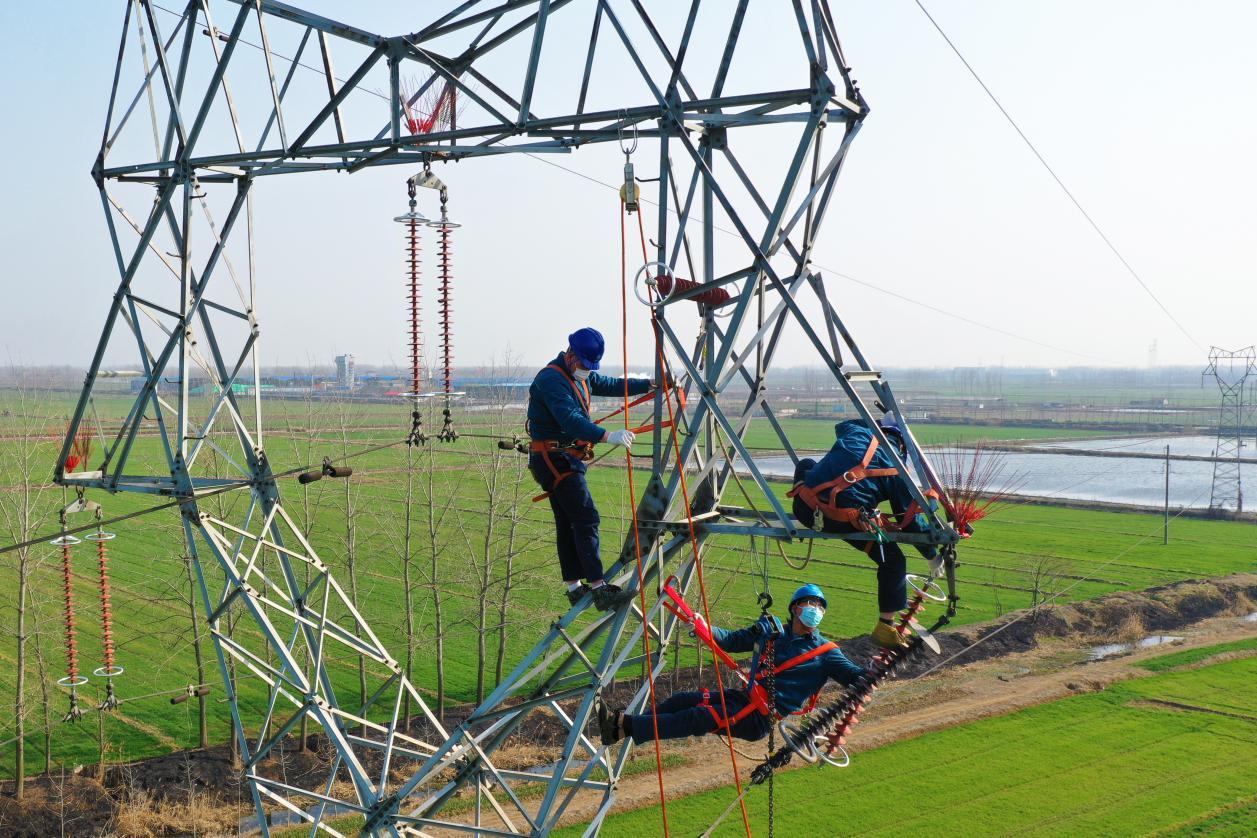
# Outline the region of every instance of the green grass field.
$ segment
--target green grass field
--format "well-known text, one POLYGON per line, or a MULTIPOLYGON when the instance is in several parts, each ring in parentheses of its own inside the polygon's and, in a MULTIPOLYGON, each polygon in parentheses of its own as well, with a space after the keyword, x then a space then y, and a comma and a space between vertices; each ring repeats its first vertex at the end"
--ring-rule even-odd
MULTIPOLYGON (((515 541, 507 624, 490 615, 487 679, 492 684, 497 642, 503 637, 507 668, 528 650, 565 606, 553 551, 552 523, 546 505, 527 502, 536 490, 518 455, 498 452, 492 439, 466 438, 451 446, 432 444, 417 457, 417 469, 432 475, 431 493, 438 504, 452 504, 438 536, 437 579, 430 578, 428 544, 416 544, 413 561, 416 632, 415 682, 430 690, 435 686, 433 604, 438 597, 445 614, 447 701, 475 700, 478 579, 483 578, 483 542, 489 463, 499 456, 506 495, 518 491, 523 511, 515 541)), ((1069 587, 1065 599, 1091 598, 1109 591, 1225 574, 1252 567, 1252 526, 1227 522, 1178 520, 1169 547, 1159 545, 1160 517, 1028 507, 1011 508, 981 525, 977 536, 961 548, 962 608, 957 622, 977 622, 1032 603, 1035 577, 1040 578, 1040 595, 1069 587)), ((104 719, 110 759, 134 759, 192 745, 196 734, 195 702, 172 707, 163 693, 196 682, 182 539, 174 510, 118 524, 118 539, 110 543, 118 660, 128 671, 115 682, 126 705, 104 719)), ((304 488, 291 478, 281 482, 289 513, 308 526, 317 550, 346 582, 346 501, 357 507, 354 522, 362 609, 385 644, 401 659, 405 647, 401 535, 406 452, 394 447, 354 460, 355 476, 348 484, 328 479, 304 488)), ((837 639, 866 632, 874 621, 874 564, 842 543, 818 542, 805 569, 795 570, 770 552, 771 586, 778 595, 811 580, 826 588, 831 604, 824 631, 837 639)), ((266 442, 274 469, 282 470, 402 436, 360 428, 381 421, 381 415, 337 414, 337 406, 286 404, 286 414, 266 442)), ((52 546, 32 548, 31 607, 32 660, 28 660, 28 731, 42 728, 37 648, 50 681, 62 675, 59 560, 52 546)), ((714 619, 726 625, 748 622, 754 616, 761 545, 728 536, 715 542, 706 566, 714 619)), ((614 553, 628 533, 627 471, 605 465, 593 467, 590 483, 603 513, 604 557, 614 553)), ((100 666, 94 559, 86 544, 75 553, 75 592, 83 670, 100 666)), ((53 763, 93 763, 99 752, 94 719, 75 725, 53 725, 53 763)), ((212 652, 207 643, 205 682, 216 685, 211 697, 211 740, 225 739, 229 718, 212 652)), ((0 566, 0 632, 11 637, 14 629, 15 554, 0 566)), ((488 587, 494 612, 505 580, 506 542, 500 519, 498 539, 492 543, 488 587)), ((356 695, 356 658, 346 655, 328 659, 338 689, 356 695)), ((267 696, 259 681, 245 677, 238 686, 246 713, 260 719, 267 696)), ((146 508, 152 498, 101 495, 108 516, 146 508)), ((13 695, 14 643, 0 645, 0 695, 13 695)), ((137 441, 134 471, 156 467, 161 453, 154 437, 137 441)), ((205 502, 210 511, 228 518, 243 514, 243 497, 225 496, 205 502)), ((28 735, 28 763, 32 769, 43 768, 42 732, 28 735)), ((100 678, 81 691, 89 707, 100 699, 100 678)), ((50 713, 63 713, 67 694, 54 686, 50 713)), ((796 565, 806 560, 806 544, 783 547, 796 565)), ((0 770, 12 771, 12 742, 0 749, 0 770)), ((464 431, 490 432, 485 420, 467 420, 464 431)), ((44 497, 45 512, 61 503, 60 489, 44 497)), ((699 650, 682 648, 680 664, 696 662, 699 650)), ((810 422, 812 432, 832 433, 831 422, 810 422)), ((429 486, 420 485, 418 515, 422 515, 429 486)), ((45 456, 50 466, 56 445, 50 441, 45 456)), ((54 519, 46 519, 40 531, 56 528, 54 519)), ((13 736, 7 725, 0 740, 13 736)))
MULTIPOLYGON (((1250 777, 1257 766, 1257 698, 1251 688, 1257 676, 1257 657, 1119 683, 1100 693, 1082 695, 929 734, 856 755, 849 769, 809 768, 781 773, 776 780, 776 830, 783 835, 1143 835, 1251 835, 1257 800, 1250 777), (1183 702, 1202 709, 1183 711, 1156 702, 1183 702)), ((694 835, 703 831, 733 799, 731 788, 669 801, 668 814, 672 834, 694 835)), ((653 807, 608 818, 602 836, 658 835, 662 828, 659 811, 653 807)), ((765 787, 751 789, 747 799, 754 834, 767 834, 765 787)), ((736 810, 715 834, 723 837, 745 834, 736 810)), ((555 834, 577 836, 578 829, 555 834)))
POLYGON ((1154 672, 1161 672, 1197 664, 1223 654, 1246 654, 1257 653, 1257 638, 1248 638, 1242 640, 1193 649, 1156 657, 1136 664, 1142 668, 1154 672))

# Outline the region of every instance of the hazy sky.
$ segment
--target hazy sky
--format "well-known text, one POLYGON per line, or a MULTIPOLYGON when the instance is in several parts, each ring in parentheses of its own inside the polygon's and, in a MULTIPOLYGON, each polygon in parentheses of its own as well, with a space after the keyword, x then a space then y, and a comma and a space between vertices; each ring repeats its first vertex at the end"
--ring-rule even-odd
MULTIPOLYGON (((815 257, 845 318, 874 366, 1147 364, 1153 340, 1162 364, 1205 364, 1204 352, 1168 319, 1130 277, 1011 129, 911 0, 834 1, 840 36, 872 111, 853 147, 815 257), (1018 340, 887 296, 879 287, 1027 338, 1018 340)), ((928 8, 1089 212, 1196 342, 1232 348, 1257 342, 1257 154, 1253 83, 1257 76, 1257 5, 1250 2, 929 1, 928 8)), ((0 350, 16 363, 88 363, 118 278, 90 168, 98 149, 124 2, 81 2, 68 4, 0 4, 5 44, 0 69, 7 80, 3 222, 5 304, 0 309, 0 350)), ((609 352, 619 358, 619 236, 613 191, 535 159, 516 156, 439 167, 461 227, 456 233, 456 359, 479 364, 511 354, 529 366, 545 362, 577 325, 596 324, 613 337, 609 352)), ((404 179, 412 170, 395 167, 352 174, 265 178, 257 187, 258 276, 264 364, 326 364, 339 352, 353 352, 362 363, 395 363, 406 357, 401 227, 390 220, 405 209, 404 179)), ((779 87, 798 66, 797 36, 781 25, 790 3, 754 0, 755 34, 734 60, 744 86, 779 87)), ((295 4, 386 35, 418 29, 449 3, 299 1, 295 4)), ((578 10, 571 29, 552 24, 555 43, 573 43, 567 55, 545 56, 542 73, 567 74, 582 61, 589 11, 578 10)), ((585 148, 553 161, 602 181, 616 181, 622 160, 610 148, 585 148)), ((601 68, 602 95, 643 104, 626 63, 601 68)), ((635 362, 648 360, 644 317, 638 307, 630 343, 635 362)), ((367 117, 353 123, 359 135, 375 134, 379 100, 357 103, 367 117)), ((789 337, 779 364, 810 364, 804 341, 789 337)), ((237 83, 243 111, 270 100, 266 88, 237 83)), ((639 176, 654 176, 656 159, 644 143, 637 159, 639 176)), ((720 48, 721 32, 710 31, 695 61, 720 48)), ((229 27, 234 5, 214 5, 218 26, 229 27)), ((431 328, 436 294, 427 294, 424 314, 431 328)), ((151 132, 147 152, 121 156, 127 162, 152 158, 151 132)), ((665 3, 661 16, 672 22, 681 4, 665 3)), ((129 128, 148 130, 146 111, 129 128)), ((755 153, 770 158, 776 147, 756 145, 755 153)))

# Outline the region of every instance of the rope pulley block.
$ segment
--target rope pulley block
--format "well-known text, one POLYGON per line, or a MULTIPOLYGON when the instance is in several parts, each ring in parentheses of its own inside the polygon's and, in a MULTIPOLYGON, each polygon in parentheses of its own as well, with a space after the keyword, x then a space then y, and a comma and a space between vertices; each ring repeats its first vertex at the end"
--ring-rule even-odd
POLYGON ((623 125, 619 129, 619 139, 621 150, 625 157, 623 172, 623 183, 619 192, 625 211, 631 214, 637 212, 640 207, 640 188, 637 183, 631 158, 632 153, 636 150, 638 143, 638 134, 636 124, 632 124, 632 130, 631 139, 627 139, 623 125))

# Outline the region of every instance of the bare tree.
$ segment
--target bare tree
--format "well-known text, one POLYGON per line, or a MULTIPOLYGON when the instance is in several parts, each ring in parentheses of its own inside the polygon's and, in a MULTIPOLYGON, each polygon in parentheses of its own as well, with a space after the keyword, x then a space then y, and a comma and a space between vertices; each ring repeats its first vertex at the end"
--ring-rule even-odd
POLYGON ((41 626, 37 626, 31 645, 35 655, 42 714, 44 750, 44 776, 51 776, 52 768, 52 753, 53 717, 50 686, 52 680, 44 650, 46 635, 41 626))
POLYGON ((445 594, 442 589, 443 585, 451 583, 442 572, 441 564, 446 545, 446 537, 443 528, 451 512, 456 510, 457 494, 446 490, 450 487, 445 481, 437 482, 436 453, 434 447, 430 446, 423 451, 426 463, 424 487, 424 504, 422 508, 425 519, 429 564, 428 583, 432 594, 434 649, 436 672, 436 700, 438 716, 443 720, 446 689, 445 666, 445 594))
MULTIPOLYGON (((24 374, 14 370, 17 386, 14 392, 15 406, 8 410, 4 430, 6 439, 0 447, 0 474, 4 474, 10 484, 0 493, 0 524, 13 543, 23 543, 32 539, 50 523, 55 507, 47 479, 51 469, 55 444, 49 433, 46 417, 49 405, 46 395, 27 387, 24 374)), ((30 589, 32 573, 46 557, 47 551, 41 547, 23 546, 12 553, 9 560, 16 563, 17 581, 14 604, 16 615, 13 637, 16 645, 16 680, 14 696, 15 734, 15 794, 19 799, 23 796, 25 783, 28 645, 30 638, 30 589)))
MULTIPOLYGON (((188 584, 187 601, 191 624, 192 642, 196 671, 196 679, 198 687, 206 684, 206 673, 203 652, 203 641, 197 597, 197 582, 194 576, 193 562, 186 550, 182 557, 188 584)), ((198 689, 198 747, 202 749, 208 748, 207 696, 198 689)))
MULTIPOLYGON (((318 411, 313 398, 306 398, 305 403, 305 414, 303 426, 295 426, 289 421, 287 427, 289 442, 297 462, 312 465, 318 461, 318 445, 325 430, 324 415, 318 411)), ((317 517, 322 505, 324 484, 320 482, 311 484, 299 483, 300 528, 307 541, 311 540, 317 517)), ((307 751, 308 727, 308 715, 303 713, 299 728, 300 747, 303 752, 307 751)), ((307 590, 311 582, 311 571, 309 563, 303 561, 304 585, 307 590)), ((310 649, 305 647, 305 664, 307 668, 311 665, 310 649)))
MULTIPOLYGON (((355 610, 361 611, 359 596, 359 577, 357 564, 358 550, 358 522, 359 510, 358 505, 359 483, 346 479, 344 483, 344 502, 343 517, 344 521, 343 544, 349 580, 351 602, 355 610)), ((342 403, 338 418, 338 428, 341 439, 342 456, 350 455, 350 420, 347 403, 342 403)), ((359 687, 359 707, 365 706, 367 699, 367 680, 365 658, 360 652, 357 656, 359 687)), ((365 726, 361 733, 366 736, 365 726)))
POLYGON ((1035 608, 1054 597, 1059 589, 1060 582, 1067 569, 1066 561, 1058 557, 1048 556, 1037 556, 1031 559, 1031 600, 1030 607, 1035 608))

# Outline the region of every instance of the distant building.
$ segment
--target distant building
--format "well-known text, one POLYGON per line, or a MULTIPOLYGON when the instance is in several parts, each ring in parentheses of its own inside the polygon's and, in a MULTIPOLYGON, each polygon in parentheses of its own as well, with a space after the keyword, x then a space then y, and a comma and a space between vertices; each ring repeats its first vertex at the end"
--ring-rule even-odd
POLYGON ((335 357, 336 371, 336 381, 337 385, 346 389, 353 389, 355 385, 355 361, 353 355, 345 354, 335 357))

